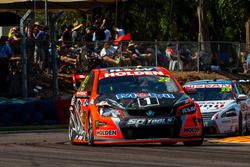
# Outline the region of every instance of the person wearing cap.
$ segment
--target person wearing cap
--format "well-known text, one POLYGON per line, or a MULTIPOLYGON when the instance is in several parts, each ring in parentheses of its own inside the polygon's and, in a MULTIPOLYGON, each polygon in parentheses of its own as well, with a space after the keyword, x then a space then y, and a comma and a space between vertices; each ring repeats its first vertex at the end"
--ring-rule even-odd
POLYGON ((139 59, 139 55, 137 51, 136 50, 136 43, 134 41, 130 41, 127 48, 127 52, 128 52, 130 56, 131 62, 132 65, 136 65, 141 64, 139 59))
POLYGON ((144 52, 145 53, 141 53, 142 49, 141 44, 139 47, 134 41, 130 41, 129 45, 128 46, 128 52, 132 53, 131 54, 131 60, 134 64, 135 62, 137 66, 138 64, 143 65, 152 65, 153 61, 153 50, 150 48, 146 48, 144 52))
POLYGON ((20 47, 21 35, 19 29, 19 27, 13 27, 10 31, 9 37, 9 41, 11 48, 13 52, 13 57, 17 57, 20 56, 20 47))
POLYGON ((105 44, 104 42, 104 45, 100 53, 100 55, 102 59, 104 64, 110 65, 112 66, 116 66, 120 64, 120 59, 119 57, 116 61, 114 58, 115 47, 114 49, 110 44, 106 42, 105 44))

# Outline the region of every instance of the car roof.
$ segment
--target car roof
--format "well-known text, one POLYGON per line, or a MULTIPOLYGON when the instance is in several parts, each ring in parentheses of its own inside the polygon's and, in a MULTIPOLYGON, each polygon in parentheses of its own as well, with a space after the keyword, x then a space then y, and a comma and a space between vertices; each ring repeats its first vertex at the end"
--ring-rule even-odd
POLYGON ((216 79, 212 80, 198 80, 187 82, 183 85, 196 85, 211 84, 231 84, 234 82, 230 80, 219 79, 216 79))

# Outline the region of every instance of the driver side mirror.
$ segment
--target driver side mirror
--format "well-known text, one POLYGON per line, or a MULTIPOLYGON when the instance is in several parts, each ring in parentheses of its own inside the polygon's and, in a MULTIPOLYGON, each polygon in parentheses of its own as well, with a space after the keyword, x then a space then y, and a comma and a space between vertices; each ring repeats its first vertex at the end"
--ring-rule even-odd
POLYGON ((184 91, 187 95, 194 94, 198 91, 194 88, 183 87, 184 91))
POLYGON ((76 98, 89 98, 89 94, 88 91, 78 91, 80 92, 76 92, 75 95, 76 98))
POLYGON ((237 100, 245 100, 249 97, 248 96, 244 94, 240 94, 237 96, 237 100))

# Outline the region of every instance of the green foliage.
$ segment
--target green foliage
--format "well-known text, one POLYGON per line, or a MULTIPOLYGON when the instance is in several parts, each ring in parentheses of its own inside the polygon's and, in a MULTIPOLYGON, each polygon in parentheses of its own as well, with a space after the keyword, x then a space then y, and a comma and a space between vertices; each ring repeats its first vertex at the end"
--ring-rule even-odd
MULTIPOLYGON (((126 1, 119 1, 118 6, 118 14, 117 23, 118 27, 124 28, 126 33, 130 32, 133 40, 162 40, 166 41, 171 40, 197 40, 198 35, 197 0, 131 0, 126 1)), ((204 0, 206 3, 206 9, 207 13, 205 16, 208 20, 207 24, 209 32, 210 40, 215 40, 242 41, 244 40, 245 23, 249 15, 250 0, 204 0)), ((100 8, 93 10, 93 15, 98 14, 108 19, 110 27, 115 24, 115 17, 116 5, 112 4, 104 8, 100 8)), ((58 24, 58 31, 60 27, 65 24, 72 24, 81 21, 81 14, 70 12, 65 14, 63 18, 61 18, 58 24)))

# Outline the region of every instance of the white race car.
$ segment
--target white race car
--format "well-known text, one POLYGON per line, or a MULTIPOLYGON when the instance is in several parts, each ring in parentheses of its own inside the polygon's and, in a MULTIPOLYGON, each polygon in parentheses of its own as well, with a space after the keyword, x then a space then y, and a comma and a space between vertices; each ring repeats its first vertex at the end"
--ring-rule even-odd
POLYGON ((204 134, 216 135, 222 134, 232 134, 243 135, 250 130, 250 100, 248 96, 244 94, 238 82, 234 81, 226 80, 199 80, 195 81, 184 83, 184 89, 187 94, 197 102, 200 106, 201 111, 203 119, 204 134))

